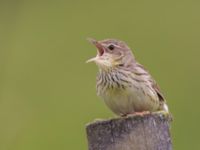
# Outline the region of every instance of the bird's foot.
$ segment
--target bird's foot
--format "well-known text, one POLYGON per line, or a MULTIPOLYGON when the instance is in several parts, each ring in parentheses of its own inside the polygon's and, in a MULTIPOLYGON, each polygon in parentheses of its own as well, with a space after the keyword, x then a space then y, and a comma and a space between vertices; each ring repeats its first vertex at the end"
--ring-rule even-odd
POLYGON ((151 111, 144 111, 142 112, 138 112, 132 113, 136 115, 143 116, 151 113, 149 112, 151 111))
POLYGON ((152 113, 149 111, 143 111, 141 112, 136 112, 125 114, 122 115, 122 117, 136 116, 142 116, 152 113))

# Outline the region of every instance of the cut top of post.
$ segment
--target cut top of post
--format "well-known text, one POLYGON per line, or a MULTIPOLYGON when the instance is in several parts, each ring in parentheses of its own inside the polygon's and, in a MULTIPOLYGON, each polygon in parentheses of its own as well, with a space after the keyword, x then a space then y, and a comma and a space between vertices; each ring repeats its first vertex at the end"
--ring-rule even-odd
POLYGON ((172 120, 170 114, 160 113, 154 113, 150 114, 146 114, 142 116, 140 115, 133 115, 126 117, 122 117, 106 120, 99 120, 91 123, 86 126, 87 136, 88 140, 89 150, 172 150, 172 146, 171 141, 169 129, 171 120, 172 120))

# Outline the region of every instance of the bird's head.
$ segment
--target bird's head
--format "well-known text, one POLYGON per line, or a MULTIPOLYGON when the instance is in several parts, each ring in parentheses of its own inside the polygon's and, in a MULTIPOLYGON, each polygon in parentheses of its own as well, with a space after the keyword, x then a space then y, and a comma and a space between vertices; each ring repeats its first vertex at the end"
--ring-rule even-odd
POLYGON ((97 49, 97 53, 96 57, 90 59, 86 62, 95 62, 98 66, 100 69, 107 70, 111 68, 114 68, 118 66, 127 66, 134 62, 135 60, 133 55, 130 49, 125 42, 113 39, 108 39, 100 41, 99 41, 92 39, 88 39, 97 49))

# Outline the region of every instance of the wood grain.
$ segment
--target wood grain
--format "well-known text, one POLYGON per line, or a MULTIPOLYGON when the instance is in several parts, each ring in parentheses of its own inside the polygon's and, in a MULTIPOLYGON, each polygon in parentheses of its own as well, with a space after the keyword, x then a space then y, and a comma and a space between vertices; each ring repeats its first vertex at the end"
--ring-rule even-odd
POLYGON ((106 120, 96 121, 87 125, 86 128, 88 143, 89 150, 172 150, 172 145, 170 135, 170 131, 169 131, 171 119, 170 115, 162 113, 155 113, 153 114, 147 114, 142 116, 140 115, 134 115, 127 117, 123 117, 106 120))

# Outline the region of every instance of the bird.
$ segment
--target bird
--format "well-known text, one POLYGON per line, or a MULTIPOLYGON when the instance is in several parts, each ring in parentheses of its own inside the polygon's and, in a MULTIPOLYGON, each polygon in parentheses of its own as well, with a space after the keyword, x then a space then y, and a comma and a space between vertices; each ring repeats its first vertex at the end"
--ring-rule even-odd
POLYGON ((95 46, 97 50, 97 55, 87 61, 87 63, 92 62, 96 63, 99 71, 97 76, 96 85, 97 95, 103 99, 105 103, 111 111, 115 114, 119 116, 126 116, 132 114, 142 114, 163 111, 168 113, 169 112, 167 103, 158 85, 147 70, 136 60, 134 55, 130 47, 124 42, 120 40, 112 39, 107 39, 98 41, 92 38, 88 38, 89 42, 95 46))

